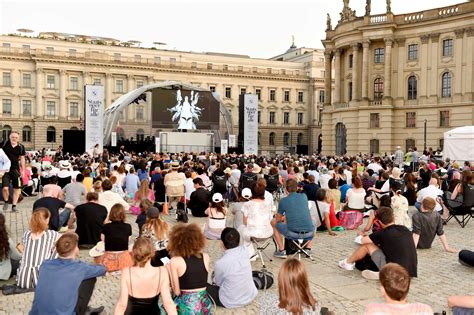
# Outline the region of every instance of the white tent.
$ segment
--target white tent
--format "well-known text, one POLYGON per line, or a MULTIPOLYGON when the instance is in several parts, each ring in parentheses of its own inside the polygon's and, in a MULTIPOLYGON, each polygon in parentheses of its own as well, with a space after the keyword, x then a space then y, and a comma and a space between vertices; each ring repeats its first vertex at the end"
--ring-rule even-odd
POLYGON ((453 129, 444 133, 444 142, 443 159, 448 157, 453 161, 474 161, 474 126, 466 126, 453 129))

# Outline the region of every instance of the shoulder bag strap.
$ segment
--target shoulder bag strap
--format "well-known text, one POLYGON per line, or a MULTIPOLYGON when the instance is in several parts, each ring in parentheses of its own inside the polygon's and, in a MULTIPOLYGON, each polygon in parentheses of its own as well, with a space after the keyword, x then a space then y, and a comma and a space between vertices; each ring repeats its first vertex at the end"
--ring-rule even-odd
POLYGON ((315 202, 317 209, 318 215, 322 226, 323 223, 323 220, 321 215, 318 203, 318 201, 315 201, 315 202))

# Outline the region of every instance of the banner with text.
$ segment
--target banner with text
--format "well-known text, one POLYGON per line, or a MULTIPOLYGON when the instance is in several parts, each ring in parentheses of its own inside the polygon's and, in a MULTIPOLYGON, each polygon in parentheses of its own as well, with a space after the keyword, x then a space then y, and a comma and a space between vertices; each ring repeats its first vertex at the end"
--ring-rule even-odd
POLYGON ((221 142, 221 152, 219 153, 223 154, 227 154, 228 152, 228 140, 224 139, 222 139, 221 142))
POLYGON ((103 126, 104 100, 104 87, 97 85, 85 85, 85 120, 86 140, 86 144, 85 151, 91 153, 96 145, 99 144, 99 149, 101 153, 103 149, 103 135, 104 131, 103 126))
POLYGON ((160 153, 161 148, 160 137, 155 137, 155 153, 160 153))
POLYGON ((238 147, 237 146, 237 142, 236 135, 231 134, 230 136, 229 134, 229 147, 232 148, 238 147))
POLYGON ((258 155, 258 96, 251 94, 245 94, 244 97, 244 154, 251 155, 258 155))
POLYGON ((112 132, 111 135, 111 145, 112 147, 116 147, 117 145, 117 134, 116 132, 112 132))

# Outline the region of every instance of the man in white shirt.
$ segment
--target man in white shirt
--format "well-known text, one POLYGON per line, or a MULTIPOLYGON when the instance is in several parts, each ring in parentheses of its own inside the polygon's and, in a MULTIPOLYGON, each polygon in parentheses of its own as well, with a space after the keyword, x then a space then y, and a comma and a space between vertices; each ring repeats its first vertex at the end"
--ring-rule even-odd
POLYGON ((423 200, 425 197, 429 197, 433 198, 436 202, 435 211, 442 212, 443 209, 441 205, 438 201, 438 197, 442 196, 443 195, 443 191, 442 190, 438 188, 438 183, 436 178, 431 178, 429 182, 429 186, 422 189, 418 192, 418 195, 417 200, 415 204, 415 206, 419 211, 421 208, 421 204, 423 200))
POLYGON ((321 174, 319 180, 320 187, 324 189, 329 189, 328 184, 329 180, 333 177, 332 176, 328 174, 328 170, 327 168, 323 168, 322 170, 321 168, 321 174))
POLYGON ((352 173, 350 169, 350 166, 348 165, 344 167, 344 171, 343 171, 346 176, 346 182, 348 185, 352 185, 352 173))
POLYGON ((317 172, 316 167, 315 165, 311 165, 309 170, 307 171, 308 175, 313 175, 315 179, 314 182, 317 183, 319 182, 320 174, 317 172))
POLYGON ((368 165, 367 168, 367 169, 371 169, 375 172, 373 173, 379 174, 379 171, 382 170, 383 170, 383 168, 380 164, 380 157, 375 157, 373 162, 368 165))

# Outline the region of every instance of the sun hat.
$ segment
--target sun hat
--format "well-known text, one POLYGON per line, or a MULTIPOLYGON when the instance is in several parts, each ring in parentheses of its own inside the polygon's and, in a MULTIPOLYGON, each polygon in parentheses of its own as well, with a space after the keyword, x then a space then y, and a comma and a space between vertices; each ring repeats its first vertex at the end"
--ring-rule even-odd
POLYGON ((180 165, 179 166, 179 162, 175 161, 174 160, 171 164, 172 169, 179 169, 180 165))
POLYGON ((241 193, 241 196, 246 199, 248 200, 249 199, 252 197, 252 193, 250 188, 244 188, 241 193))
POLYGON ((254 164, 252 171, 253 173, 258 174, 261 172, 261 168, 258 164, 254 164))
POLYGON ((221 193, 216 193, 212 196, 212 200, 214 203, 218 203, 223 201, 223 197, 221 193))
POLYGON ((69 161, 63 160, 59 162, 59 167, 62 168, 63 168, 67 169, 71 167, 71 165, 69 161))
POLYGON ((158 218, 160 213, 158 208, 154 207, 150 207, 149 209, 148 207, 146 214, 147 218, 151 218, 150 219, 154 218, 158 218))
POLYGON ((105 252, 105 244, 103 241, 99 241, 89 252, 89 255, 92 257, 97 257, 102 256, 105 252))

